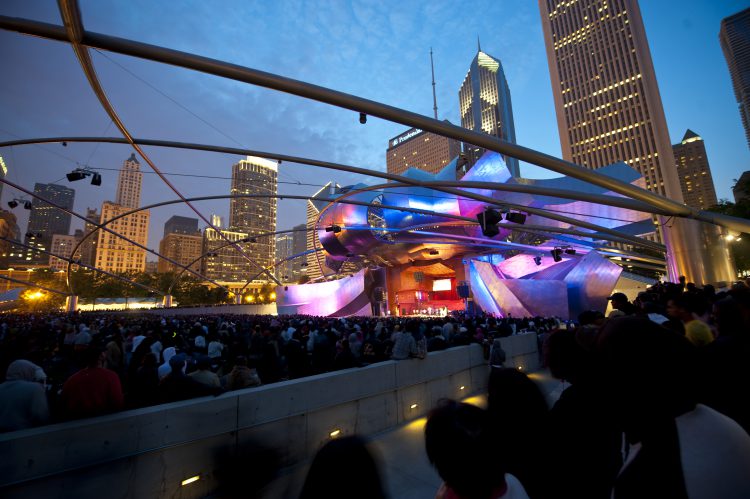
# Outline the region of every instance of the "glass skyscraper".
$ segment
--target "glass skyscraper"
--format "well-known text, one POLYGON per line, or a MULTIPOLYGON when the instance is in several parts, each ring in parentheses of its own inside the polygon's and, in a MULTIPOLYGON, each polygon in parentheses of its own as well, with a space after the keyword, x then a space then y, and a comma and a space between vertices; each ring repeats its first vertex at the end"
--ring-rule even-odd
POLYGON ((740 12, 722 20, 719 36, 722 49, 728 64, 736 98, 749 147, 750 147, 750 7, 740 12))

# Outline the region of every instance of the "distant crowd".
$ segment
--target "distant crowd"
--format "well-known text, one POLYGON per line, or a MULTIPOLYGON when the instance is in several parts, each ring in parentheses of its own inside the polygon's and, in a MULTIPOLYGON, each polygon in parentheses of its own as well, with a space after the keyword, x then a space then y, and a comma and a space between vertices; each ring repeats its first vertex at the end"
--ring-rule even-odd
MULTIPOLYGON (((161 317, 156 315, 76 314, 3 315, 0 319, 0 371, 6 375, 0 386, 0 431, 12 431, 43 424, 198 397, 394 359, 425 358, 428 352, 477 342, 484 347, 490 373, 488 410, 446 400, 429 415, 425 433, 427 455, 445 482, 437 496, 446 498, 645 497, 749 497, 750 441, 750 369, 750 288, 743 282, 724 292, 683 282, 655 284, 630 301, 622 292, 608 297, 612 311, 585 311, 574 321, 538 317, 522 318, 459 315, 443 318, 397 318, 357 317, 342 319, 300 316, 213 315, 161 317), (536 333, 543 364, 567 386, 551 409, 537 386, 523 373, 507 367, 502 338, 521 333, 536 333)), ((339 485, 372 483, 368 497, 384 497, 374 460, 369 459, 365 441, 357 438, 331 444, 317 467, 314 461, 302 497, 344 497, 324 493, 333 472, 349 469, 339 485)))

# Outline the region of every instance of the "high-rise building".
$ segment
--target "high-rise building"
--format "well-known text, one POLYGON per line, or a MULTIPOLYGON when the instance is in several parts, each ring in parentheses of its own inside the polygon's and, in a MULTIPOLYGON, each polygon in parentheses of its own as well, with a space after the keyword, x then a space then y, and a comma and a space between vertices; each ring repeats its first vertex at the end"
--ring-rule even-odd
MULTIPOLYGON (((98 238, 98 234, 94 234, 84 239, 80 247, 81 261, 84 265, 94 266, 96 262, 96 246, 98 238)), ((87 208, 86 215, 87 219, 98 223, 100 220, 100 213, 94 208, 87 208)), ((85 236, 95 231, 97 227, 93 224, 85 221, 84 228, 84 236, 85 236)))
POLYGON ((691 130, 687 130, 681 142, 673 145, 674 157, 684 200, 686 205, 705 210, 717 204, 717 199, 711 172, 703 139, 691 130))
MULTIPOLYGON (((71 215, 42 201, 35 197, 32 201, 32 208, 29 218, 25 240, 26 245, 34 246, 49 251, 51 246, 53 234, 66 234, 70 233, 71 215)), ((61 207, 72 210, 74 202, 75 191, 67 187, 55 184, 47 184, 35 183, 34 194, 39 196, 61 207)), ((26 263, 47 265, 49 259, 48 254, 39 251, 25 250, 23 259, 26 263)))
MULTIPOLYGON (((209 279, 230 282, 246 281, 255 275, 260 273, 260 270, 250 264, 235 247, 227 243, 216 230, 209 227, 203 231, 203 245, 202 252, 204 256, 201 267, 203 275, 209 279)), ((232 242, 242 243, 244 249, 250 245, 241 242, 249 237, 247 233, 225 230, 221 230, 222 234, 232 242)), ((257 280, 266 280, 261 274, 257 280)))
MULTIPOLYGON (((472 62, 459 91, 459 102, 461 118, 461 126, 467 129, 486 133, 511 143, 516 141, 510 90, 500 61, 484 52, 479 48, 478 52, 472 62)), ((464 144, 464 150, 469 166, 474 164, 485 151, 474 145, 464 144)), ((514 178, 520 176, 518 160, 511 157, 503 156, 507 166, 514 178)))
MULTIPOLYGON (((311 197, 307 202, 306 217, 307 215, 306 234, 306 250, 310 251, 321 247, 319 240, 317 226, 319 212, 330 202, 321 198, 331 198, 335 197, 341 193, 341 185, 329 182, 315 193, 311 197)), ((312 252, 306 256, 303 269, 307 276, 311 279, 315 279, 332 272, 332 269, 325 265, 325 255, 321 252, 312 252)))
POLYGON ((212 225, 216 228, 222 228, 224 223, 223 218, 223 217, 217 214, 212 214, 210 218, 211 222, 212 225))
MULTIPOLYGON (((231 195, 246 195, 258 197, 234 198, 230 199, 230 208, 229 229, 233 232, 244 233, 249 237, 275 232, 277 219, 277 174, 278 166, 276 162, 262 158, 249 156, 233 165, 231 191, 231 195)), ((275 237, 259 237, 244 246, 246 253, 260 266, 267 267, 273 264, 275 252, 275 237)), ((249 272, 255 271, 258 267, 245 261, 249 272)), ((230 247, 229 249, 242 257, 236 249, 230 247)))
POLYGON ((129 208, 136 208, 140 207, 140 201, 142 181, 143 174, 140 170, 140 165, 133 152, 130 157, 124 161, 122 168, 119 173, 117 187, 115 204, 129 208))
MULTIPOLYGON (((7 175, 8 170, 6 165, 1 155, 0 157, 0 178, 4 179, 7 175)), ((2 194, 2 192, 4 184, 0 183, 0 197, 2 194)))
POLYGON ((416 168, 436 174, 461 153, 461 147, 459 141, 414 128, 413 128, 389 140, 386 152, 387 173, 402 175, 410 167, 416 168))
POLYGON ((16 215, 9 211, 0 209, 0 269, 7 269, 11 260, 11 253, 16 254, 19 247, 12 244, 12 241, 17 241, 19 238, 19 232, 16 215))
MULTIPOLYGON (((198 231, 189 234, 174 232, 166 233, 159 246, 159 253, 164 256, 192 269, 197 272, 200 272, 201 266, 201 257, 203 250, 203 235, 198 231)), ((164 259, 159 259, 157 266, 157 273, 178 272, 183 270, 164 259)))
MULTIPOLYGON (((55 256, 49 256, 49 268, 53 271, 63 271, 67 270, 68 262, 65 258, 69 259, 72 257, 74 248, 80 240, 80 236, 70 235, 56 234, 52 236, 51 249, 51 254, 64 258, 58 258, 55 256)), ((77 254, 75 258, 79 256, 77 254)))
POLYGON ((275 268, 274 275, 282 282, 293 282, 293 277, 292 266, 293 262, 287 259, 294 255, 294 240, 292 232, 276 236, 276 263, 278 264, 275 268), (283 261, 283 263, 278 263, 283 261))
POLYGON ((199 219, 180 216, 173 216, 164 223, 164 237, 171 233, 195 235, 198 231, 198 227, 199 219))
POLYGON ((158 272, 158 262, 156 261, 146 261, 145 268, 144 272, 148 274, 154 274, 158 272))
MULTIPOLYGON (((307 237, 307 228, 306 224, 301 224, 293 227, 293 255, 299 255, 306 251, 307 237)), ((306 262, 305 256, 296 258, 292 262, 292 271, 291 282, 298 282, 305 273, 305 269, 302 264, 306 262)))
MULTIPOLYGON (((146 251, 109 232, 100 230, 98 234, 96 246, 96 267, 110 272, 144 272, 146 263, 146 251)), ((148 241, 148 232, 150 212, 146 210, 128 215, 108 224, 108 228, 117 233, 125 236, 139 244, 146 246, 148 241)), ((130 208, 106 201, 102 205, 100 224, 122 214, 132 210, 130 208)))
POLYGON ((744 171, 733 187, 733 195, 736 203, 738 203, 745 200, 750 199, 750 171, 744 171))
POLYGON ((722 20, 719 35, 720 43, 728 65, 736 98, 749 147, 750 147, 750 7, 740 12, 722 20))

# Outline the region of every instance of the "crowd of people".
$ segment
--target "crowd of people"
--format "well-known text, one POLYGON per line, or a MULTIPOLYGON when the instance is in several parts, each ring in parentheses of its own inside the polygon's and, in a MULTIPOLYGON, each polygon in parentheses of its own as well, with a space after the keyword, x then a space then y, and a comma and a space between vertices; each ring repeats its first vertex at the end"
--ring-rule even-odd
MULTIPOLYGON (((490 372, 487 410, 448 400, 432 411, 425 429, 426 453, 445 483, 438 497, 516 498, 575 497, 669 497, 750 497, 747 471, 750 467, 750 399, 745 395, 750 379, 745 363, 750 356, 750 287, 740 283, 726 292, 682 282, 656 284, 630 302, 622 292, 611 295, 612 312, 586 311, 574 322, 551 318, 501 318, 459 315, 442 318, 388 318, 366 317, 339 319, 298 316, 213 315, 164 317, 156 315, 78 314, 3 315, 0 319, 0 371, 6 374, 0 386, 0 431, 11 431, 56 421, 101 415, 125 409, 198 397, 392 359, 424 358, 428 352, 473 343, 484 345, 490 372), (568 386, 551 409, 537 386, 524 373, 503 367, 506 360, 501 338, 525 332, 536 333, 546 367, 568 386)), ((370 465, 364 440, 354 440, 328 451, 328 460, 356 451, 363 466, 349 472, 352 479, 370 465)), ((310 498, 330 481, 313 476, 333 468, 313 465, 305 489, 310 498)), ((385 487, 372 487, 378 498, 385 487)), ((362 480, 378 480, 372 472, 362 480)))

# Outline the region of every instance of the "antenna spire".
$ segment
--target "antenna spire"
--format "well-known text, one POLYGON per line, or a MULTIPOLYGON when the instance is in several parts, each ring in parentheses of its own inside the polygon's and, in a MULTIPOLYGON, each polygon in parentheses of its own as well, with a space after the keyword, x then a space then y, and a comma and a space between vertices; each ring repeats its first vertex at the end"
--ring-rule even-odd
POLYGON ((481 52, 481 48, 479 34, 477 37, 478 51, 481 52))
POLYGON ((430 50, 431 68, 432 79, 432 83, 434 110, 434 116, 437 121, 438 118, 437 108, 436 93, 436 86, 434 72, 433 52, 431 46, 430 50))

